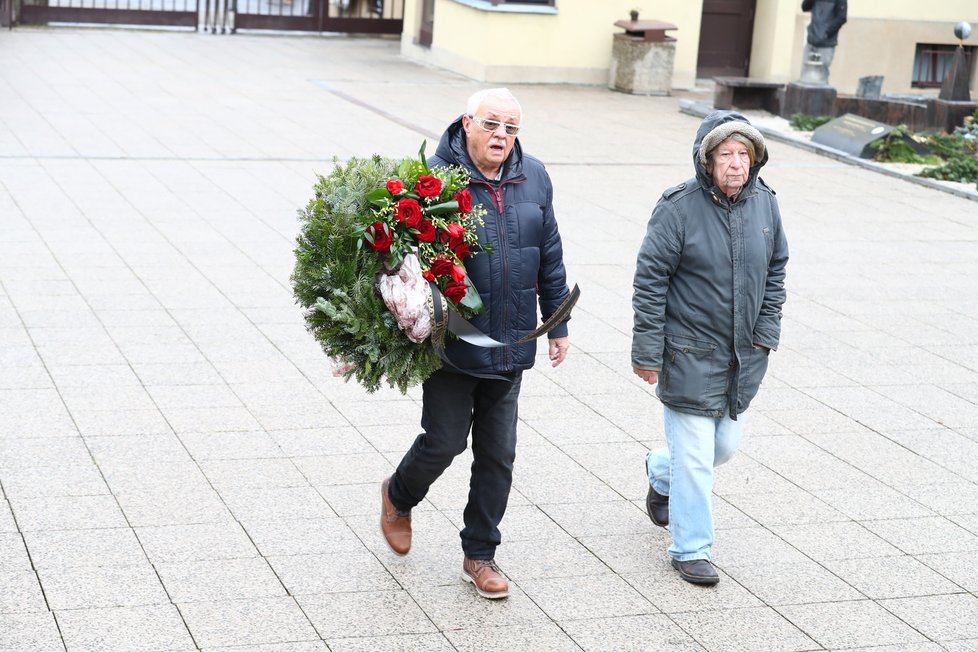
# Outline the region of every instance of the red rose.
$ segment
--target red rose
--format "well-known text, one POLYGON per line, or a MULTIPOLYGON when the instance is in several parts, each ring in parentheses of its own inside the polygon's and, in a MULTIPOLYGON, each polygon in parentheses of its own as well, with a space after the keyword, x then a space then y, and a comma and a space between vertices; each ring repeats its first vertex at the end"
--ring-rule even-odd
POLYGON ((457 264, 453 264, 451 272, 452 279, 457 282, 461 282, 465 280, 466 276, 466 271, 464 267, 457 264))
POLYGON ((463 283, 454 281, 450 281, 443 290, 443 294, 453 303, 457 303, 463 299, 469 286, 463 283))
POLYGON ((446 277, 452 274, 454 265, 450 259, 440 256, 432 260, 432 264, 430 270, 433 275, 437 277, 446 277))
POLYGON ((445 230, 451 238, 460 238, 464 235, 465 231, 464 227, 457 223, 450 223, 446 225, 445 230))
POLYGON ((386 182, 386 188, 392 195, 396 195, 402 192, 403 188, 403 182, 397 179, 391 179, 386 182))
POLYGON ((441 242, 448 244, 450 249, 454 250, 463 244, 463 236, 466 230, 461 225, 453 223, 446 225, 445 229, 444 229, 439 232, 439 238, 441 242))
POLYGON ((435 238, 435 228, 433 223, 428 220, 422 219, 415 228, 418 232, 416 237, 419 241, 428 242, 433 242, 435 238))
POLYGON ((408 222, 409 226, 413 221, 415 225, 422 218, 422 209, 416 200, 409 198, 403 198, 394 203, 394 217, 400 222, 408 222))
POLYGON ((386 224, 379 221, 372 224, 366 231, 365 238, 374 249, 380 251, 388 251, 393 241, 392 237, 386 224))
POLYGON ((417 215, 412 213, 403 223, 409 228, 417 229, 419 225, 423 218, 419 210, 417 215))
POLYGON ((458 203, 460 213, 465 214, 471 212, 472 206, 472 201, 471 194, 468 188, 463 188, 455 193, 454 198, 458 203))
POLYGON ((433 273, 429 270, 425 270, 422 274, 423 277, 428 281, 434 281, 435 277, 433 273))
POLYGON ((469 244, 462 242, 458 246, 453 248, 453 251, 460 260, 465 258, 470 252, 471 247, 469 244))
POLYGON ((436 177, 428 175, 424 175, 419 177, 414 189, 419 196, 428 198, 440 196, 442 187, 442 181, 436 177))

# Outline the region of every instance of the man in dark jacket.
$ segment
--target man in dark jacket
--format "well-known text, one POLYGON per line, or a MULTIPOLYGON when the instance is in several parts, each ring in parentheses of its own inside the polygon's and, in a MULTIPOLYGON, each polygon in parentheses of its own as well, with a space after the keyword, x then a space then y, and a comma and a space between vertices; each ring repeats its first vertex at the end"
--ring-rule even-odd
POLYGON ((806 46, 803 55, 803 63, 811 61, 814 54, 824 67, 824 76, 827 83, 829 67, 834 57, 834 52, 838 42, 838 32, 847 21, 847 0, 802 0, 802 10, 812 14, 807 30, 806 46))
MULTIPOLYGON (((456 370, 439 369, 423 385, 422 432, 392 475, 382 483, 382 532, 393 552, 406 555, 411 545, 410 510, 424 499, 430 486, 466 447, 469 429, 472 433, 473 465, 461 539, 464 556, 462 579, 472 583, 483 598, 503 598, 508 596, 508 584, 493 560, 501 537, 498 527, 507 505, 515 456, 518 401, 522 372, 534 364, 536 341, 514 344, 537 327, 537 300, 544 320, 554 313, 568 296, 561 244, 552 204, 552 183, 541 161, 524 153, 517 137, 523 112, 514 96, 507 89, 489 89, 471 96, 465 113, 453 122, 442 136, 431 165, 461 165, 470 172, 472 199, 488 211, 478 232, 480 242, 491 242, 492 254, 479 254, 465 259, 466 269, 487 309, 470 323, 497 341, 509 344, 498 348, 481 348, 457 339, 446 346, 447 357, 456 370)), ((549 331, 549 357, 554 368, 563 362, 569 349, 566 320, 549 331)))
POLYGON ((695 177, 665 191, 653 211, 637 260, 633 300, 634 318, 632 360, 634 373, 650 384, 657 384, 656 392, 664 407, 666 447, 651 451, 645 459, 649 486, 645 507, 655 525, 670 526, 672 538, 669 554, 682 579, 699 584, 716 584, 720 579, 709 558, 714 536, 711 499, 714 467, 731 459, 739 444, 747 409, 767 369, 769 351, 778 348, 788 251, 775 194, 757 175, 769 158, 763 137, 741 114, 718 110, 702 120, 693 149, 695 177))

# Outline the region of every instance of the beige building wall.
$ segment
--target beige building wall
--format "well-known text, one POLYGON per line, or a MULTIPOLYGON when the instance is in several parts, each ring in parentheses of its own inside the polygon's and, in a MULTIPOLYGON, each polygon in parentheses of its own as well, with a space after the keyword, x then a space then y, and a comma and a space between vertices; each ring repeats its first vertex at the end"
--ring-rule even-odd
POLYGON ((790 53, 794 51, 797 38, 797 17, 800 13, 800 2, 780 0, 757 0, 750 62, 749 77, 786 83, 798 75, 792 75, 792 62, 790 53))
MULTIPOLYGON (((830 81, 840 92, 851 93, 855 91, 859 77, 870 75, 884 75, 883 91, 887 93, 920 92, 925 90, 911 87, 916 47, 918 43, 955 45, 960 41, 953 36, 953 26, 957 21, 898 21, 856 17, 849 20, 840 33, 839 45, 836 50, 836 57, 831 66, 830 81)), ((800 70, 802 55, 800 48, 792 63, 800 70)), ((972 77, 970 86, 973 96, 976 88, 973 63, 972 77)), ((972 37, 965 42, 969 45, 978 45, 978 39, 972 37)), ((978 14, 969 21, 978 29, 978 14)), ((800 30, 807 26, 807 21, 802 21, 800 30)))
MULTIPOLYGON (((683 89, 695 87, 702 0, 557 0, 557 8, 546 13, 512 12, 513 5, 492 6, 489 2, 477 0, 435 0, 433 41, 430 49, 417 44, 423 0, 405 0, 405 27, 401 41, 401 53, 411 59, 445 68, 486 83, 517 83, 522 82, 607 84, 610 65, 613 35, 622 31, 613 22, 628 19, 630 9, 639 9, 641 19, 658 19, 678 26, 668 33, 677 39, 672 88, 683 89)), ((952 26, 963 19, 971 23, 975 32, 965 44, 978 45, 978 0, 941 0, 924 4, 916 0, 861 0, 848 2, 848 22, 841 30, 829 81, 842 93, 854 93, 860 76, 884 75, 883 91, 890 93, 922 92, 910 87, 916 43, 956 44, 952 26)), ((799 78, 809 14, 800 11, 800 0, 757 0, 749 77, 785 83, 799 78)), ((976 95, 976 82, 973 74, 971 94, 976 95)))
MULTIPOLYGON (((841 31, 830 73, 830 83, 841 93, 855 93, 860 76, 882 75, 884 93, 920 93, 928 91, 911 86, 916 45, 920 43, 957 45, 958 41, 953 34, 954 25, 963 20, 972 24, 974 32, 965 45, 978 45, 978 0, 942 0, 930 3, 921 3, 917 0, 862 0, 848 3, 848 21, 841 31)), ((807 26, 811 15, 800 11, 800 3, 774 0, 758 0, 750 72, 750 77, 784 82, 799 79, 807 26)), ((973 65, 971 87, 974 98, 978 65, 973 65)))
POLYGON ((629 19, 629 10, 640 9, 640 20, 660 20, 679 26, 668 34, 677 39, 673 83, 675 88, 688 88, 694 85, 702 0, 658 0, 653 4, 644 0, 560 0, 555 13, 517 13, 502 5, 496 8, 483 1, 479 9, 458 0, 435 0, 433 37, 430 49, 416 43, 421 16, 421 0, 405 0, 405 28, 401 43, 401 53, 409 58, 452 70, 477 80, 492 83, 529 82, 607 84, 610 67, 613 35, 624 30, 613 25, 616 21, 629 19))

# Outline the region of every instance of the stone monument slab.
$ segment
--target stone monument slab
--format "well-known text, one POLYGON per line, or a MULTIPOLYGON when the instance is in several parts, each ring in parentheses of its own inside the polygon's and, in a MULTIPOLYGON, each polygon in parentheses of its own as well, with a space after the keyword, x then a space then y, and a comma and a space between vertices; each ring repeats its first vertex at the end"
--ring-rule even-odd
POLYGON ((852 114, 845 114, 819 127, 813 132, 812 141, 841 151, 860 158, 873 158, 874 150, 868 145, 884 137, 893 130, 891 126, 852 114))
POLYGON ((860 77, 858 80, 856 95, 857 97, 873 99, 879 99, 881 94, 883 76, 878 75, 860 77))

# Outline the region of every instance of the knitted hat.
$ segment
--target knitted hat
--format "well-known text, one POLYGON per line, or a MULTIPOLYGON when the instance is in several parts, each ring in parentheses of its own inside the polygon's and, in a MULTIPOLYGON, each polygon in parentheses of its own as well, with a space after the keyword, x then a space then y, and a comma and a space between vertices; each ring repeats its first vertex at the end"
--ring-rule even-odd
POLYGON ((699 149, 698 158, 701 165, 706 166, 708 153, 725 140, 735 133, 739 133, 752 141, 755 151, 755 162, 763 159, 765 150, 764 138, 761 133, 747 122, 737 121, 729 121, 721 124, 710 131, 703 139, 699 149))

